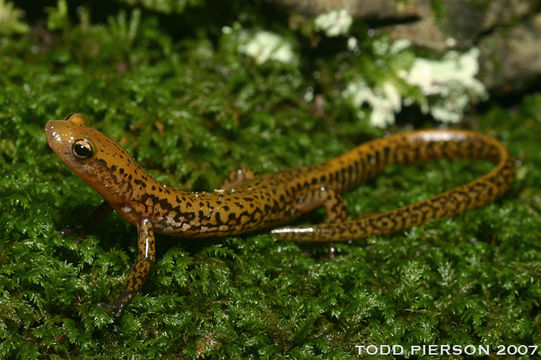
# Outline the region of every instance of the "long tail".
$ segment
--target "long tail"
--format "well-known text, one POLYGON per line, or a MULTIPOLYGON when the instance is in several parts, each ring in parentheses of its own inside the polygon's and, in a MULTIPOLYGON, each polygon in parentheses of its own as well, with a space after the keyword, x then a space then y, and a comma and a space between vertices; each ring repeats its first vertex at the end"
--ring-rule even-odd
POLYGON ((336 183, 329 185, 344 193, 366 179, 381 173, 386 166, 393 163, 403 164, 440 158, 471 158, 491 161, 498 165, 491 172, 471 182, 417 203, 412 204, 387 212, 342 223, 331 223, 294 227, 285 227, 272 230, 272 234, 277 240, 335 242, 345 241, 400 231, 433 219, 455 215, 469 209, 481 206, 493 201, 508 191, 514 179, 515 168, 514 163, 507 150, 498 140, 472 131, 454 130, 424 130, 399 134, 368 142, 325 164, 332 180, 339 179, 336 183))

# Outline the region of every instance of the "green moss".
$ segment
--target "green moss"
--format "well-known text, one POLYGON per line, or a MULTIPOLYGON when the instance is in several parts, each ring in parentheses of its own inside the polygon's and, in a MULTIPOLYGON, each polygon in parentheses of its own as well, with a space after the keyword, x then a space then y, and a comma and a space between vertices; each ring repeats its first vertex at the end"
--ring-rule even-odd
POLYGON ((448 10, 447 6, 443 0, 431 0, 430 3, 432 11, 435 17, 440 21, 442 21, 447 15, 448 14, 448 10))
MULTIPOLYGON (((175 37, 159 26, 158 19, 127 8, 101 25, 87 22, 69 18, 56 33, 41 29, 42 37, 8 37, 0 41, 0 252, 0 358, 193 358, 203 354, 210 359, 248 358, 355 359, 357 344, 491 344, 541 344, 539 311, 541 242, 541 143, 541 94, 527 96, 513 113, 496 106, 478 117, 481 132, 499 137, 522 163, 513 188, 505 197, 485 207, 388 236, 374 237, 337 246, 337 257, 329 260, 326 246, 274 242, 266 232, 222 239, 188 240, 158 236, 158 260, 141 292, 118 321, 96 303, 114 299, 136 257, 135 229, 115 214, 82 244, 56 235, 67 224, 78 224, 102 198, 67 169, 46 145, 43 127, 48 118, 62 118, 73 112, 86 113, 92 124, 125 146, 153 175, 170 185, 187 189, 212 189, 231 168, 242 163, 262 172, 327 160, 380 133, 352 119, 351 110, 335 96, 348 69, 340 69, 340 59, 351 55, 344 54, 310 57, 302 49, 300 67, 274 62, 257 65, 250 58, 240 55, 227 37, 213 37, 202 30, 198 36, 175 37), (303 98, 309 87, 328 102, 323 115, 303 98)), ((477 177, 491 167, 485 163, 441 161, 428 164, 389 168, 384 175, 363 185, 345 197, 353 216, 364 211, 380 211, 422 199, 477 177)), ((237 21, 258 17, 248 10, 237 21)), ((304 220, 319 221, 317 214, 304 220)))
POLYGON ((120 1, 130 5, 138 5, 145 8, 155 11, 167 14, 176 13, 181 13, 191 6, 201 5, 205 0, 120 0, 120 1))

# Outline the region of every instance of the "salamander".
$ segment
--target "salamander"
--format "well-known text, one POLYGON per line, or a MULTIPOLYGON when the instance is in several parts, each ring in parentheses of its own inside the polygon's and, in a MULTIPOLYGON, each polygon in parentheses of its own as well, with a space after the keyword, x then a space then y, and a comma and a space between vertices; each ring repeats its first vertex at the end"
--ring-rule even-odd
POLYGON ((491 202, 506 192, 514 180, 514 162, 506 149, 498 140, 473 131, 432 129, 406 132, 367 142, 342 155, 323 164, 297 167, 273 173, 259 175, 249 168, 242 166, 232 170, 219 188, 212 192, 191 192, 174 189, 162 184, 148 174, 121 146, 99 131, 88 126, 83 115, 73 114, 64 119, 47 121, 45 130, 49 146, 73 172, 102 195, 105 200, 90 218, 89 225, 101 222, 114 210, 138 228, 138 258, 129 273, 123 289, 116 301, 110 304, 100 304, 116 311, 117 317, 142 286, 155 260, 155 233, 188 238, 200 238, 241 234, 262 229, 271 229, 272 236, 277 240, 323 242, 345 241, 394 232, 425 223, 429 220, 453 215, 491 202), (426 161, 439 158, 472 158, 490 161, 496 164, 494 169, 478 179, 425 200, 390 211, 350 220, 340 194, 381 173, 387 165, 426 161), (325 206, 327 217, 323 224, 279 227, 320 206, 325 206))

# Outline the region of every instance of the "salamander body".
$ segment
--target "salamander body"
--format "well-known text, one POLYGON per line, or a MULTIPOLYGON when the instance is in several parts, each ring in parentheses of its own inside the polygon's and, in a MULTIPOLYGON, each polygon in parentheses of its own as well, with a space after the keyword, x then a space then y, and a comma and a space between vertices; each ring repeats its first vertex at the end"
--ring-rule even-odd
POLYGON ((422 224, 431 219, 450 216, 492 201, 506 192, 514 181, 514 163, 505 147, 497 140, 472 131, 456 130, 422 130, 398 134, 365 143, 345 154, 323 164, 293 168, 274 173, 259 175, 247 167, 240 167, 232 171, 218 190, 196 193, 169 188, 151 177, 122 147, 102 133, 86 125, 84 116, 72 113, 66 120, 54 120, 47 123, 45 129, 49 145, 67 166, 103 196, 106 201, 92 216, 92 221, 102 220, 114 209, 128 221, 138 227, 138 242, 139 258, 129 274, 123 293, 115 303, 105 305, 117 310, 117 316, 142 286, 155 259, 154 232, 181 237, 207 237, 239 234, 272 227, 272 234, 278 240, 331 242, 352 240, 374 235, 390 233, 422 224), (349 221, 340 195, 362 182, 379 174, 388 164, 403 164, 446 157, 451 159, 468 158, 487 160, 497 164, 493 170, 479 179, 423 201, 387 212, 349 221), (298 216, 320 206, 326 206, 327 220, 322 224, 294 227, 276 227, 290 222, 298 216))

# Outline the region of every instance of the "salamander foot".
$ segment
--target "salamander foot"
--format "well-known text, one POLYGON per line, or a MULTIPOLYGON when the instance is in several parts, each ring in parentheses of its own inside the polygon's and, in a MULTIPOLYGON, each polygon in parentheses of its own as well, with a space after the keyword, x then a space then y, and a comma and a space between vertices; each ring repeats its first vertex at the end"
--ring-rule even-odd
POLYGON ((72 236, 75 238, 75 242, 76 244, 81 242, 85 240, 87 235, 86 231, 81 226, 73 227, 72 227, 68 225, 68 226, 59 232, 58 235, 59 237, 72 236))
POLYGON ((101 302, 97 304, 99 306, 113 311, 114 316, 118 318, 122 316, 124 310, 127 304, 126 302, 118 301, 111 303, 105 303, 101 302))
POLYGON ((329 243, 329 257, 330 259, 334 259, 335 255, 335 248, 333 243, 331 243, 333 242, 329 243))

